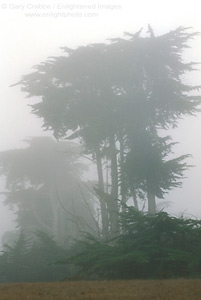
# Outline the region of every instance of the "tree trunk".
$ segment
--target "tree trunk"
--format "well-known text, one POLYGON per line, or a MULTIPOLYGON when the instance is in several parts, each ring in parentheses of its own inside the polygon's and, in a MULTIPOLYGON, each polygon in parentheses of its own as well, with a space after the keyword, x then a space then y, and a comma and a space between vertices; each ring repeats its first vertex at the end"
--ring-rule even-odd
MULTIPOLYGON (((101 215, 102 231, 103 238, 106 238, 108 235, 109 229, 109 225, 108 214, 105 200, 100 196, 99 197, 101 211, 101 215)), ((96 147, 96 158, 98 177, 98 186, 101 193, 104 194, 104 182, 103 178, 102 161, 99 147, 96 147)))
POLYGON ((30 200, 31 206, 31 208, 35 218, 36 218, 36 220, 38 223, 42 228, 42 230, 47 232, 47 234, 52 235, 52 227, 47 225, 43 220, 39 214, 37 209, 35 205, 35 203, 33 199, 30 200))
POLYGON ((151 214, 155 214, 156 212, 156 207, 155 196, 153 192, 152 193, 148 187, 147 195, 148 203, 148 213, 151 214))
POLYGON ((125 174, 123 170, 124 160, 124 145, 123 134, 121 133, 119 134, 120 150, 120 160, 121 168, 120 166, 121 171, 121 175, 120 173, 121 179, 121 185, 120 183, 121 190, 121 195, 122 207, 122 211, 125 211, 125 205, 127 201, 126 192, 126 185, 125 174))
POLYGON ((111 160, 111 199, 109 207, 110 221, 110 225, 111 235, 114 236, 118 234, 119 232, 119 219, 118 212, 119 214, 118 199, 118 171, 116 147, 115 141, 115 137, 111 135, 110 140, 111 160))
POLYGON ((136 209, 137 210, 139 210, 137 197, 135 192, 135 188, 134 190, 133 186, 131 191, 133 200, 134 206, 136 209))
POLYGON ((58 201, 56 197, 55 188, 55 183, 53 180, 52 183, 50 187, 50 194, 49 194, 52 213, 52 233, 54 238, 57 243, 60 243, 59 234, 59 217, 58 215, 59 205, 58 201))

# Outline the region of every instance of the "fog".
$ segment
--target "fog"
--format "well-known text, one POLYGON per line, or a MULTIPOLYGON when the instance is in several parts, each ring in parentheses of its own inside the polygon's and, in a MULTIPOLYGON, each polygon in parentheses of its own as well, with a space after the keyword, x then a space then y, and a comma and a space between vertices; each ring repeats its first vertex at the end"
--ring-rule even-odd
MULTIPOLYGON (((147 1, 143 0, 136 4, 135 1, 124 0, 107 1, 108 7, 105 1, 93 1, 85 0, 84 5, 89 7, 82 7, 83 1, 70 1, 67 6, 65 1, 48 1, 48 7, 43 2, 33 1, 1 1, 0 14, 1 45, 0 49, 1 65, 0 96, 0 151, 25 147, 24 139, 28 137, 41 136, 52 136, 51 132, 44 132, 42 128, 42 121, 35 116, 28 105, 34 101, 26 98, 26 94, 21 92, 19 86, 9 87, 20 80, 21 76, 30 73, 33 67, 51 56, 58 56, 62 54, 60 47, 66 46, 72 48, 93 43, 105 42, 107 38, 123 37, 124 32, 134 33, 144 26, 144 32, 150 23, 157 36, 180 26, 192 27, 194 31, 201 31, 200 2, 195 0, 189 2, 169 1, 164 2, 159 0, 147 1)), ((201 141, 200 137, 201 121, 201 115, 194 117, 187 117, 181 120, 178 128, 170 132, 172 139, 180 143, 174 148, 177 155, 192 154, 192 158, 188 161, 195 167, 185 172, 186 177, 181 188, 170 192, 164 199, 172 203, 166 210, 175 215, 184 214, 201 218, 201 196, 200 185, 201 163, 201 141)), ((3 195, 0 206, 0 240, 5 232, 16 227, 14 222, 15 216, 3 204, 3 195)), ((185 54, 186 60, 201 62, 201 37, 197 37, 191 43, 192 48, 187 50, 185 54)), ((200 84, 201 80, 200 71, 191 73, 185 80, 191 84, 200 84)), ((88 177, 94 177, 90 173, 88 177)))

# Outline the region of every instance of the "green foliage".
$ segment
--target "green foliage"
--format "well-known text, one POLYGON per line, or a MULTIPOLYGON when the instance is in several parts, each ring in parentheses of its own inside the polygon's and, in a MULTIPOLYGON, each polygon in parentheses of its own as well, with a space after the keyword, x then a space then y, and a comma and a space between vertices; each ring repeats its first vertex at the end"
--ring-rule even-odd
POLYGON ((4 245, 4 249, 2 254, 0 257, 0 282, 27 282, 52 281, 56 281, 64 279, 67 275, 71 274, 71 270, 65 266, 63 266, 56 264, 56 261, 69 252, 61 248, 56 243, 52 238, 41 232, 36 232, 37 239, 34 241, 26 238, 23 233, 20 234, 19 239, 15 242, 13 246, 4 245))
POLYGON ((189 95, 188 93, 197 90, 199 86, 192 86, 181 82, 181 76, 187 72, 194 70, 196 63, 185 63, 182 59, 182 53, 188 46, 189 40, 194 38, 199 33, 189 33, 188 28, 180 27, 163 35, 155 37, 151 34, 145 37, 140 36, 140 31, 136 34, 129 34, 123 39, 112 39, 106 44, 93 44, 73 49, 65 47, 63 56, 50 58, 34 67, 35 71, 30 74, 23 76, 20 82, 23 91, 27 92, 29 97, 40 96, 42 101, 32 105, 34 113, 44 120, 44 127, 54 131, 54 135, 58 137, 64 137, 69 129, 77 133, 80 138, 86 139, 87 144, 94 144, 95 139, 101 141, 106 139, 111 130, 117 132, 120 127, 127 130, 134 128, 143 128, 147 125, 159 125, 163 127, 172 124, 176 125, 178 118, 185 114, 191 114, 197 111, 200 97, 189 95))
POLYGON ((154 134, 147 132, 140 132, 140 135, 135 137, 130 144, 131 144, 131 148, 126 157, 124 165, 122 166, 126 176, 131 185, 134 185, 138 192, 145 192, 149 189, 157 198, 163 198, 164 194, 173 188, 180 186, 184 171, 190 167, 185 161, 185 159, 189 158, 189 155, 183 155, 179 157, 173 159, 167 160, 168 156, 172 153, 172 147, 175 143, 168 141, 172 139, 168 136, 164 137, 159 137, 156 133, 154 134))
POLYGON ((13 246, 4 245, 4 250, 0 258, 0 282, 15 282, 56 281, 64 279, 124 279, 139 278, 143 279, 189 277, 197 277, 201 275, 201 220, 197 220, 173 217, 164 212, 160 212, 155 215, 151 215, 139 212, 132 207, 126 207, 125 211, 120 214, 122 233, 114 239, 106 240, 99 240, 88 233, 81 241, 75 242, 71 249, 67 250, 57 245, 55 241, 44 233, 40 232, 35 233, 37 237, 34 241, 28 240, 22 232, 13 246))
POLYGON ((82 243, 84 247, 80 253, 70 258, 70 261, 79 267, 82 275, 88 277, 99 276, 99 278, 106 278, 110 279, 119 278, 127 279, 132 278, 161 278, 184 277, 192 277, 201 275, 201 221, 173 217, 164 212, 161 212, 155 215, 150 215, 139 212, 131 207, 127 207, 126 212, 121 213, 122 227, 122 233, 117 239, 108 241, 99 241, 89 237, 88 242, 82 243))
POLYGON ((28 252, 29 242, 25 237, 25 236, 22 231, 21 233, 18 240, 14 243, 14 246, 4 245, 5 251, 4 249, 3 253, 0 258, 0 281, 6 282, 8 281, 12 281, 17 282, 24 281, 24 274, 28 274, 27 264, 28 262, 28 257, 29 253, 28 252))

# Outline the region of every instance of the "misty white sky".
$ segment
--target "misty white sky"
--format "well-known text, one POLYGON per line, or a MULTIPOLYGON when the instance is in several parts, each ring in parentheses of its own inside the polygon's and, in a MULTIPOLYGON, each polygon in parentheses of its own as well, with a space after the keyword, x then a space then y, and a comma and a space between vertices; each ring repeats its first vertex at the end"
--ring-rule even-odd
MULTIPOLYGON (((197 0, 186 1, 172 0, 167 1, 153 0, 130 1, 126 0, 85 0, 53 1, 17 0, 9 1, 0 1, 0 36, 1 40, 0 53, 1 62, 0 79, 0 151, 22 146, 22 140, 28 136, 39 135, 47 135, 41 128, 41 121, 31 114, 25 94, 21 92, 19 87, 8 87, 19 80, 22 75, 31 72, 31 67, 39 63, 48 57, 61 54, 60 47, 64 46, 73 47, 90 43, 103 42, 108 38, 123 36, 124 31, 133 33, 144 27, 145 33, 147 24, 151 24, 156 34, 162 34, 179 26, 190 26, 195 31, 201 31, 201 2, 197 0), (91 5, 86 9, 80 5, 91 5), (110 5, 110 8, 103 8, 104 5, 110 5)), ((171 192, 166 199, 173 202, 168 211, 176 213, 184 212, 201 217, 201 190, 200 186, 201 178, 201 115, 196 118, 189 118, 181 123, 180 128, 173 133, 176 141, 181 141, 175 149, 176 155, 190 153, 194 156, 190 162, 197 166, 185 173, 188 177, 184 182, 183 188, 171 192)), ((191 43, 193 48, 185 56, 190 60, 201 62, 201 36, 191 43)), ((0 203, 0 239, 3 232, 9 228, 12 217, 0 203)), ((201 84, 201 73, 197 72, 186 78, 191 84, 201 84)))

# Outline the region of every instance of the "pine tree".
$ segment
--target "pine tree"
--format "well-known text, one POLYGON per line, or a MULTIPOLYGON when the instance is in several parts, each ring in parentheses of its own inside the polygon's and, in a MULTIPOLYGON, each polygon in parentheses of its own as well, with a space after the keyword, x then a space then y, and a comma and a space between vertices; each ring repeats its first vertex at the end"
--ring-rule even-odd
POLYGON ((132 197, 137 208, 137 197, 139 190, 146 192, 150 212, 155 212, 155 196, 162 197, 165 192, 178 185, 177 181, 181 179, 184 171, 188 166, 184 161, 185 155, 169 161, 167 156, 170 151, 168 139, 161 138, 159 134, 160 130, 175 127, 182 116, 196 114, 201 97, 194 94, 200 87, 182 83, 182 76, 187 72, 192 72, 197 64, 191 62, 187 63, 182 60, 183 51, 188 47, 188 42, 198 34, 196 33, 189 33, 189 29, 181 27, 160 36, 155 36, 152 28, 149 26, 148 36, 142 37, 140 31, 134 34, 126 34, 127 38, 113 39, 107 44, 94 44, 73 49, 63 48, 65 56, 51 58, 35 67, 36 71, 23 77, 18 84, 22 85, 22 90, 28 93, 28 97, 37 96, 41 97, 41 102, 32 105, 33 113, 43 119, 45 129, 52 129, 56 138, 63 138, 78 139, 85 145, 85 154, 90 155, 97 165, 98 189, 102 220, 103 236, 110 234, 114 235, 119 231, 118 220, 119 205, 118 200, 125 204, 129 198, 132 197), (105 197, 100 196, 107 194, 109 201, 105 201, 105 197), (105 175, 104 165, 108 166, 105 175))

